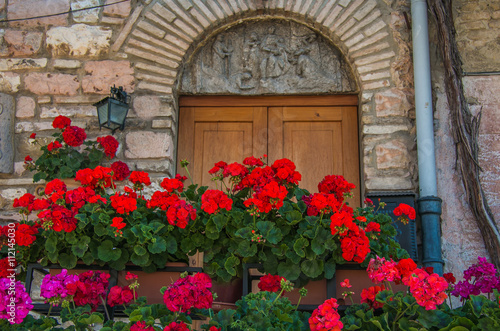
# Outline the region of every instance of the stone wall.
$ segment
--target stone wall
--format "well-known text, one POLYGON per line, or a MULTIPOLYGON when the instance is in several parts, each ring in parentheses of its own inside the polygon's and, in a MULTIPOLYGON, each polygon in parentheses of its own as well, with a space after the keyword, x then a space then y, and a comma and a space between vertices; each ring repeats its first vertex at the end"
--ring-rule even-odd
MULTIPOLYGON (((471 112, 476 115, 482 112, 479 140, 480 150, 479 161, 482 168, 481 179, 489 205, 500 226, 500 171, 498 165, 500 161, 500 132, 498 128, 500 121, 498 108, 500 87, 500 60, 497 55, 500 49, 498 41, 500 1, 469 1, 454 1, 454 15, 457 41, 466 74, 463 81, 471 112)), ((437 39, 434 32, 431 36, 433 63, 433 85, 436 98, 436 152, 438 167, 438 185, 439 195, 444 199, 442 221, 443 243, 443 256, 446 270, 461 274, 461 271, 477 261, 477 256, 487 256, 483 241, 468 205, 461 179, 455 163, 455 148, 450 127, 449 111, 444 88, 444 80, 441 60, 437 48, 437 39)), ((431 26, 431 32, 436 30, 431 26)))
MULTIPOLYGON (((265 19, 291 20, 312 29, 338 48, 350 65, 359 87, 360 140, 364 191, 415 190, 416 172, 410 31, 404 14, 409 13, 408 1, 370 0, 271 0, 267 1, 255 0, 156 0, 132 1, 92 10, 32 20, 14 21, 1 25, 0 35, 0 91, 15 98, 14 144, 14 171, 0 173, 0 212, 3 218, 9 218, 12 200, 27 191, 33 192, 36 186, 31 184, 31 174, 24 171, 23 160, 26 155, 37 156, 37 147, 29 145, 27 139, 31 132, 37 132, 39 137, 48 140, 52 132, 51 121, 58 115, 70 116, 74 123, 86 129, 91 137, 108 134, 97 130, 97 121, 92 104, 105 96, 112 84, 123 86, 132 96, 132 108, 124 131, 114 134, 120 142, 118 158, 127 162, 132 169, 149 171, 154 176, 170 176, 174 173, 175 155, 177 100, 182 69, 187 67, 203 41, 244 20, 265 19)), ((0 9, 3 16, 12 20, 31 16, 32 8, 39 8, 36 15, 44 15, 113 2, 109 0, 45 0, 45 6, 40 6, 40 0, 8 0, 0 9)))

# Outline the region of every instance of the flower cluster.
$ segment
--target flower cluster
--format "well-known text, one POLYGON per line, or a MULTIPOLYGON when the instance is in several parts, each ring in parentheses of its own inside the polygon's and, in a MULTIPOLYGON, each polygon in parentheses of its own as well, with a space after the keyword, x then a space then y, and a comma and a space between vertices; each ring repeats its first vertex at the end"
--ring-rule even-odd
POLYGON ((402 203, 397 207, 395 208, 393 212, 395 216, 398 216, 398 219, 405 224, 408 224, 409 220, 415 220, 416 214, 414 208, 406 204, 402 203))
POLYGON ((210 290, 212 286, 211 279, 205 273, 198 273, 192 276, 188 275, 180 278, 174 283, 167 288, 163 295, 164 302, 169 310, 173 312, 188 312, 191 308, 204 309, 212 308, 213 296, 210 290))
POLYGON ((202 210, 210 214, 214 214, 218 213, 221 209, 225 209, 230 212, 233 202, 225 193, 219 190, 207 190, 202 196, 202 210))
POLYGON ((68 270, 64 269, 60 273, 56 275, 52 275, 48 274, 43 278, 42 283, 40 288, 41 292, 41 296, 46 299, 46 301, 53 305, 57 305, 61 304, 65 301, 67 302, 71 302, 76 292, 79 278, 78 279, 78 275, 74 275, 68 274, 68 270))
POLYGON ((376 299, 376 295, 380 292, 385 290, 385 285, 380 285, 382 286, 373 286, 366 289, 366 288, 362 290, 361 295, 361 303, 366 303, 370 306, 368 307, 375 309, 383 307, 383 303, 377 301, 376 299))
POLYGON ((340 316, 337 310, 339 306, 336 299, 332 298, 327 300, 316 309, 313 312, 309 320, 309 324, 311 331, 339 331, 343 328, 343 324, 340 320, 340 316))
MULTIPOLYGON (((209 172, 216 179, 222 180, 228 178, 232 185, 232 189, 229 193, 234 193, 249 188, 253 193, 249 198, 244 201, 244 205, 255 212, 262 213, 269 213, 272 209, 276 210, 282 207, 284 198, 288 195, 288 190, 297 185, 301 178, 300 173, 296 171, 295 164, 287 159, 276 160, 271 167, 264 164, 261 159, 258 159, 252 156, 244 159, 242 164, 236 163, 228 164, 222 161, 216 163, 215 165, 209 172)), ((229 207, 231 203, 219 193, 210 192, 206 199, 206 208, 211 211, 212 209, 217 210, 229 207), (223 206, 214 207, 214 202, 208 202, 214 199, 216 194, 223 206)))
POLYGON ((130 331, 155 331, 155 329, 153 326, 149 326, 143 321, 138 321, 130 327, 130 331))
POLYGON ((184 322, 180 321, 174 321, 165 327, 163 331, 188 331, 190 330, 186 324, 184 322))
POLYGON ((23 284, 19 281, 9 278, 0 278, 0 319, 4 319, 8 320, 10 324, 20 324, 32 308, 33 308, 32 301, 23 284))
POLYGON ((107 293, 110 275, 100 271, 89 271, 76 275, 68 274, 68 270, 63 269, 60 273, 56 275, 47 274, 42 281, 41 290, 41 295, 46 301, 52 305, 61 305, 66 306, 71 302, 78 306, 90 305, 92 312, 96 310, 98 305, 102 304, 104 298, 107 293))
POLYGON ((402 283, 409 287, 410 292, 416 300, 419 305, 423 306, 427 310, 436 309, 436 306, 442 304, 448 296, 445 292, 448 288, 448 282, 442 277, 430 270, 419 269, 411 259, 404 259, 396 263, 392 259, 388 260, 378 257, 371 259, 367 269, 368 274, 370 278, 374 283, 391 282, 402 283))
POLYGON ((36 133, 30 134, 30 143, 39 144, 42 154, 34 161, 29 155, 25 157, 25 168, 36 173, 33 178, 35 182, 44 179, 48 181, 57 178, 67 178, 74 177, 78 169, 93 168, 101 163, 105 156, 111 159, 115 157, 119 146, 118 142, 113 136, 98 137, 96 141, 91 141, 87 140, 87 135, 84 129, 71 125, 71 119, 64 116, 58 116, 53 121, 52 126, 61 131, 53 135, 56 139, 46 145, 42 145, 41 140, 36 139, 36 133))
POLYGON ((137 299, 137 295, 136 290, 139 286, 138 280, 138 275, 128 272, 124 278, 128 281, 134 281, 130 284, 125 286, 114 286, 110 289, 107 302, 109 306, 113 307, 116 305, 125 305, 137 299))
POLYGON ((276 275, 267 274, 267 275, 261 277, 259 282, 258 284, 258 288, 262 291, 277 292, 281 290, 281 282, 284 278, 280 276, 276 275))
MULTIPOLYGON (((463 275, 464 279, 456 284, 451 294, 458 297, 462 300, 468 299, 471 295, 475 295, 493 293, 494 288, 500 291, 500 278, 497 274, 497 271, 494 265, 490 263, 483 257, 478 257, 478 262, 465 270, 463 275)), ((452 280, 450 276, 448 277, 452 280)))

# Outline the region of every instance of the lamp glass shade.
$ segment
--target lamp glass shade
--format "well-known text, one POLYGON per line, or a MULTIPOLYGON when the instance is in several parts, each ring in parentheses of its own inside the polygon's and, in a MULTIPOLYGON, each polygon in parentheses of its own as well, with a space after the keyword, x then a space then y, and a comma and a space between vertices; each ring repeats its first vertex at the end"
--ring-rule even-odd
POLYGON ((100 127, 105 127, 114 131, 119 128, 123 130, 125 121, 129 108, 128 104, 112 98, 108 97, 93 105, 97 108, 99 124, 100 127))

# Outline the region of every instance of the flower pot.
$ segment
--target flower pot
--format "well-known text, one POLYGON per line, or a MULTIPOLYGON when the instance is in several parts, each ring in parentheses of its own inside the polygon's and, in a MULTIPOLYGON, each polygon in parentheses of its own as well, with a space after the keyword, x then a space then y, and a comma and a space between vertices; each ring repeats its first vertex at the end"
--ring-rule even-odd
MULTIPOLYGON (((148 304, 152 304, 163 303, 163 296, 160 291, 162 287, 170 285, 180 278, 181 272, 179 271, 158 271, 151 273, 147 273, 143 271, 129 271, 139 276, 138 277, 138 281, 140 285, 137 291, 138 297, 146 296, 148 300, 148 304)), ((125 286, 131 283, 125 279, 128 270, 118 271, 118 275, 117 286, 125 286)), ((187 267, 187 263, 177 262, 168 262, 166 265, 167 268, 172 267, 178 267, 183 268, 187 267)))
POLYGON ((213 282, 212 287, 212 292, 217 294, 217 298, 214 299, 213 308, 215 311, 219 311, 223 309, 235 309, 235 302, 241 299, 243 291, 242 290, 242 279, 238 278, 228 283, 223 283, 213 282))

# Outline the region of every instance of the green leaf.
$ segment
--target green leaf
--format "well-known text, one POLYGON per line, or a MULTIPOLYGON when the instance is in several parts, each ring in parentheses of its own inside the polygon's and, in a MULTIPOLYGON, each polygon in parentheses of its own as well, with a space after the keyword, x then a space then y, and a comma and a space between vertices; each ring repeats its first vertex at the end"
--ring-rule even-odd
POLYGON ((59 264, 65 269, 73 269, 77 264, 77 258, 75 255, 71 255, 66 253, 61 253, 58 258, 59 264))
POLYGON ((46 249, 48 253, 56 253, 57 249, 57 238, 54 236, 56 235, 52 235, 48 237, 45 243, 45 249, 46 249))
POLYGON ((89 251, 87 251, 82 258, 83 263, 87 265, 91 265, 94 261, 95 260, 91 252, 89 251))
POLYGON ((115 248, 111 240, 104 240, 98 248, 98 255, 99 259, 105 262, 114 261, 118 260, 120 257, 121 253, 121 249, 117 248, 115 248))
POLYGON ((423 310, 420 314, 417 320, 422 326, 428 329, 438 328, 439 329, 445 327, 451 323, 452 319, 448 314, 440 310, 423 310))
POLYGON ((300 275, 300 268, 298 264, 294 263, 291 261, 286 261, 288 262, 280 263, 278 266, 278 274, 288 280, 293 281, 297 279, 300 275))
POLYGON ((166 242, 164 238, 162 237, 156 236, 153 238, 153 242, 148 245, 148 249, 150 253, 154 254, 158 254, 166 251, 166 242))
POLYGON ((207 223, 205 229, 206 234, 207 238, 215 240, 219 238, 219 232, 212 218, 210 218, 207 223))
POLYGON ((266 240, 272 244, 277 244, 283 239, 283 235, 280 229, 276 227, 273 227, 265 237, 266 240))
POLYGON ((305 253, 304 248, 308 246, 309 246, 309 241, 305 238, 299 238, 294 244, 293 246, 294 250, 298 256, 303 257, 305 257, 305 253))
POLYGON ((223 227, 227 224, 228 218, 226 217, 221 213, 218 214, 213 217, 213 219, 214 223, 218 231, 218 232, 222 231, 223 227))
POLYGON ((79 241, 78 240, 76 237, 76 233, 73 231, 65 234, 66 241, 70 244, 75 244, 79 241))
POLYGON ((224 266, 224 267, 228 274, 229 274, 232 276, 236 276, 237 273, 235 267, 240 264, 240 260, 236 257, 235 256, 231 256, 225 261, 224 266))
POLYGON ((146 254, 147 252, 147 251, 143 246, 137 245, 135 246, 134 247, 134 253, 138 255, 138 256, 142 256, 146 254))
POLYGON ((286 219, 292 224, 296 224, 300 222, 303 219, 302 214, 302 213, 296 210, 293 211, 286 214, 286 219))
POLYGON ((94 226, 94 232, 99 236, 104 236, 108 234, 108 232, 107 228, 105 228, 103 224, 100 223, 94 226))
POLYGON ((130 261, 136 265, 140 266, 144 266, 149 264, 149 253, 147 253, 144 255, 140 256, 134 253, 130 256, 130 261))
POLYGON ((321 275, 324 269, 324 262, 321 260, 306 260, 302 262, 301 267, 302 272, 307 276, 311 278, 315 278, 321 275))
POLYGON ((73 254, 78 257, 81 258, 83 257, 86 252, 87 252, 90 241, 90 239, 88 236, 84 236, 79 239, 77 243, 78 244, 73 245, 71 249, 73 254))
POLYGON ((171 254, 175 254, 176 253, 178 249, 177 244, 177 240, 171 235, 165 239, 166 249, 166 251, 171 254))
POLYGON ((324 267, 325 277, 327 279, 332 279, 335 274, 336 270, 336 263, 334 259, 330 259, 326 262, 325 263, 324 267))
POLYGON ((249 243, 251 242, 246 241, 242 241, 238 246, 237 253, 242 257, 250 257, 256 255, 257 251, 257 246, 254 244, 249 243))

